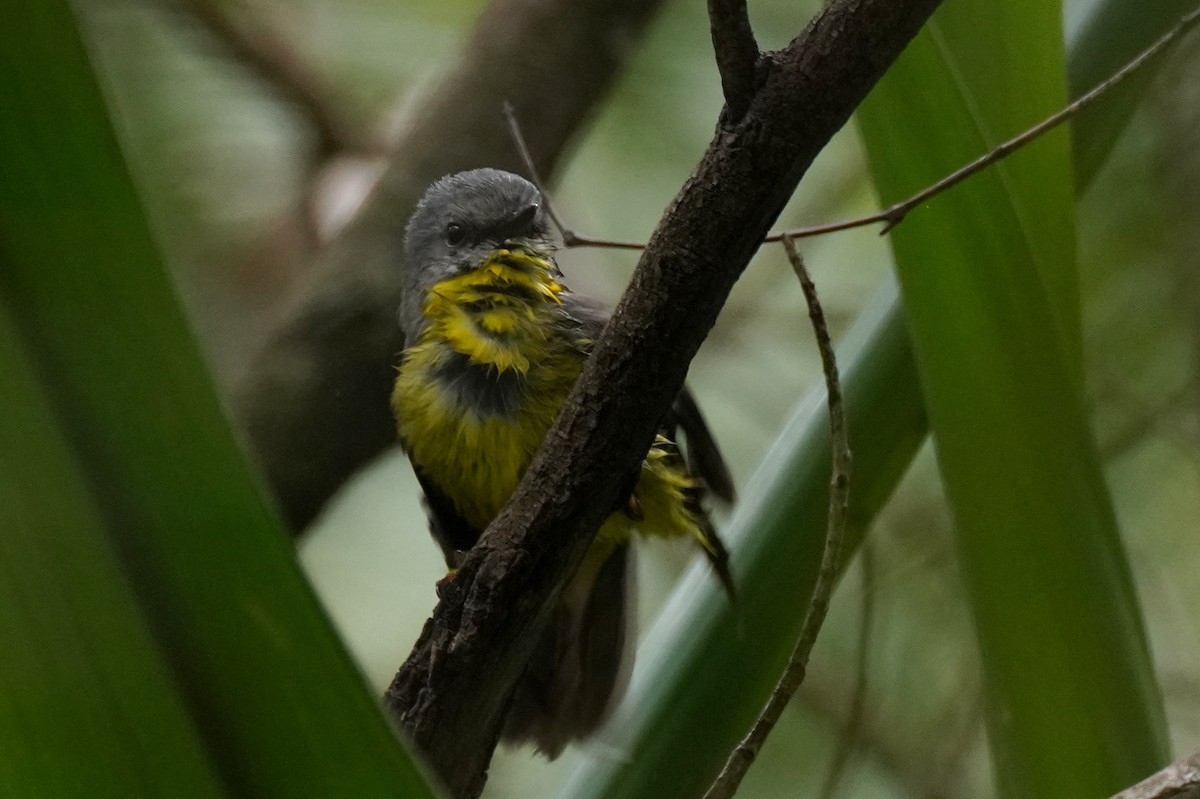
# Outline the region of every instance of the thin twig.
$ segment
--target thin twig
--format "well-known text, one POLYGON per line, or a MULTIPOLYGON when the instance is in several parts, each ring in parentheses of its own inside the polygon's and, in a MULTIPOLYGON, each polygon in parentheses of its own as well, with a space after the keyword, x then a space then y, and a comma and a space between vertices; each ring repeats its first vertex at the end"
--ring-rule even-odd
POLYGON ((708 0, 708 10, 714 53, 729 117, 726 121, 735 121, 741 118, 749 106, 754 94, 756 68, 760 53, 751 25, 745 0, 708 0))
MULTIPOLYGON (((1091 105, 1141 68, 1200 21, 1200 8, 1179 20, 1175 26, 1101 83, 1066 106, 1055 114, 910 197, 875 213, 862 217, 771 233, 765 237, 764 243, 781 241, 786 236, 794 239, 812 237, 882 223, 881 235, 888 233, 906 217, 913 209, 1035 140, 1091 105)), ((642 249, 644 244, 587 237, 568 231, 570 238, 564 237, 564 246, 642 249)))
POLYGON ((790 700, 803 681, 809 657, 827 613, 839 568, 848 502, 851 459, 846 433, 844 410, 836 362, 824 316, 815 288, 790 237, 785 235, 781 240, 790 262, 802 286, 820 353, 827 388, 832 456, 829 515, 823 554, 809 607, 798 639, 786 667, 761 713, 749 732, 730 755, 721 772, 706 793, 704 799, 731 799, 790 700))
POLYGON ((550 195, 542 182, 532 158, 526 141, 512 105, 506 101, 502 106, 509 128, 510 134, 531 180, 538 189, 542 197, 548 214, 563 241, 563 246, 568 248, 586 246, 609 248, 641 250, 645 248, 645 244, 634 242, 592 238, 580 236, 574 231, 566 227, 557 213, 550 195))
POLYGON ((795 238, 819 235, 882 222, 884 226, 880 233, 885 234, 901 222, 909 212, 926 201, 988 167, 1058 126, 1095 102, 1142 67, 1187 31, 1200 20, 1200 8, 1185 16, 1171 29, 1107 79, 1066 106, 1058 112, 916 194, 879 212, 861 218, 770 234, 764 241, 781 241, 784 236, 795 238))
POLYGON ((571 232, 565 228, 554 208, 550 194, 541 180, 511 103, 506 100, 503 104, 503 111, 509 127, 510 133, 517 148, 521 159, 529 173, 529 177, 541 194, 548 214, 563 240, 565 246, 573 246, 566 243, 571 232))
POLYGON ((860 550, 859 561, 861 576, 861 614, 856 656, 856 675, 850 711, 836 747, 834 759, 827 774, 820 796, 824 799, 833 799, 860 732, 865 717, 866 701, 868 689, 870 642, 872 634, 875 602, 875 584, 874 551, 869 540, 864 542, 860 550))
POLYGON ((642 250, 646 248, 646 244, 641 242, 595 238, 580 235, 571 230, 563 232, 564 246, 569 247, 596 247, 614 249, 642 250))

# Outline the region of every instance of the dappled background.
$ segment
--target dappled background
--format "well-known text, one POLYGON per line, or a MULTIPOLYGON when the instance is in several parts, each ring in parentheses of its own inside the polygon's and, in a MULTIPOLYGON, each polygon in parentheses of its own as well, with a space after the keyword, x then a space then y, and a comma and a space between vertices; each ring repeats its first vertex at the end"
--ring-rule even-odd
MULTIPOLYGON (((148 2, 96 0, 79 6, 139 185, 193 323, 219 381, 229 387, 283 301, 302 282, 313 253, 337 231, 378 175, 410 103, 455 56, 482 2, 148 2), (244 48, 247 40, 271 56, 265 68, 244 48)), ((1110 159, 1078 206, 1088 393, 1123 536, 1135 570, 1178 755, 1200 746, 1200 458, 1200 233, 1198 48, 1194 41, 1171 59, 1110 159)), ((745 797, 812 795, 825 781, 860 678, 864 602, 868 609, 865 700, 841 796, 990 796, 992 789, 972 628, 956 572, 954 543, 931 449, 927 446, 868 537, 871 569, 851 568, 839 589, 804 687, 744 788, 745 797)), ((708 142, 722 101, 702 3, 673 1, 631 53, 627 72, 573 148, 552 189, 569 226, 611 238, 644 239, 708 142)), ((426 532, 415 482, 402 455, 393 451, 362 472, 333 502, 301 544, 301 560, 372 685, 381 691, 406 655, 435 600, 433 587, 444 567, 426 532)), ((770 247, 752 263, 690 370, 693 385, 743 486, 796 402, 822 380, 799 288, 779 250, 770 247)), ((802 245, 838 340, 889 272, 887 243, 868 229, 811 240, 802 245)), ((875 199, 855 131, 848 127, 818 161, 784 215, 789 227, 874 211, 875 199)), ((573 750, 550 766, 527 750, 500 750, 486 796, 548 796, 572 769, 573 750)), ((559 259, 573 289, 615 299, 637 258, 631 253, 574 249, 559 259)), ((644 546, 639 563, 642 627, 646 627, 693 556, 688 547, 644 546)), ((762 46, 779 47, 798 29, 817 4, 755 0, 750 9, 762 46)), ((1081 0, 1067 7, 1068 34, 1088 10, 1081 0)), ((604 757, 637 757, 605 746, 603 735, 591 746, 604 757)))

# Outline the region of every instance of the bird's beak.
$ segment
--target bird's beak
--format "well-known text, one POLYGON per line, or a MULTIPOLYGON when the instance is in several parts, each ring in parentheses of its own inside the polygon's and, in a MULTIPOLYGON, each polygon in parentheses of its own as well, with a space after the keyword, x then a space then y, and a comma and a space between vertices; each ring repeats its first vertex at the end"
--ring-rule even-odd
POLYGON ((511 249, 515 248, 528 249, 531 242, 530 235, 532 226, 539 209, 539 203, 532 202, 512 215, 502 226, 500 238, 504 243, 505 248, 511 249))

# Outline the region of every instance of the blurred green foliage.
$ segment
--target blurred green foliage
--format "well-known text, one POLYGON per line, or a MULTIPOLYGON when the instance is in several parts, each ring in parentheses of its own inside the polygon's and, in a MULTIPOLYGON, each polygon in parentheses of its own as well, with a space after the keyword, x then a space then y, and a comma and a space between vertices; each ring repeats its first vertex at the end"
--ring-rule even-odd
MULTIPOLYGON (((1081 335, 1071 156, 1066 130, 1057 130, 954 190, 932 199, 891 235, 939 466, 954 514, 956 540, 984 672, 988 728, 1002 796, 1078 797, 1111 795, 1158 768, 1168 759, 1160 698, 1137 601, 1081 394, 1081 335)), ((1066 104, 1062 82, 1037 79, 1065 71, 1058 10, 1036 2, 944 6, 859 110, 859 120, 883 202, 900 200, 1066 104)))
POLYGON ((5 697, 0 716, 6 791, 19 796, 78 795, 221 795, 220 786, 237 795, 432 796, 317 604, 292 555, 291 544, 236 441, 182 313, 124 164, 71 11, 64 1, 25 7, 0 34, 5 110, 0 130, 0 329, 4 334, 2 407, 6 428, 3 475, 6 622, 5 697))

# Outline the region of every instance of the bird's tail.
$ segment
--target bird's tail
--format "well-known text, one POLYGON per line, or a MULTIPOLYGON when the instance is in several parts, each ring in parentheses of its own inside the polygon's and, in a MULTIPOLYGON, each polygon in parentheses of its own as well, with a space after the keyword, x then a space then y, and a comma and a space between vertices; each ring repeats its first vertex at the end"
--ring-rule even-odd
POLYGON ((569 742, 584 738, 598 728, 625 688, 632 659, 628 654, 634 639, 629 626, 635 605, 631 544, 628 540, 611 546, 595 545, 568 586, 516 689, 501 738, 510 743, 532 743, 551 760, 557 757, 569 742))

